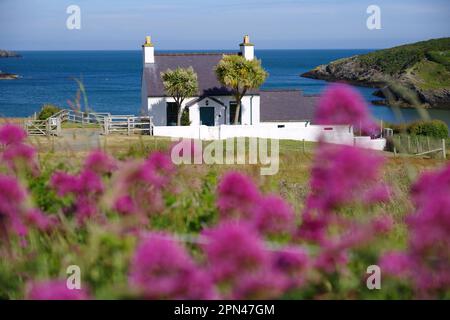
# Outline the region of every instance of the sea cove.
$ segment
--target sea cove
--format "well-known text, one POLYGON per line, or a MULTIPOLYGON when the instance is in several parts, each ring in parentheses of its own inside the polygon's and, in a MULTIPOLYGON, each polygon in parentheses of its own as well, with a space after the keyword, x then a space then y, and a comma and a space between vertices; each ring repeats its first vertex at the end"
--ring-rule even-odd
MULTIPOLYGON (((0 81, 0 115, 4 117, 26 117, 39 110, 44 103, 51 103, 68 108, 67 99, 73 100, 76 94, 77 84, 73 78, 81 78, 86 88, 90 108, 99 112, 110 112, 114 114, 138 114, 140 110, 140 91, 141 51, 22 51, 22 59, 0 59, 0 70, 7 73, 20 74, 20 78, 13 81, 0 81)), ((324 81, 299 77, 299 74, 306 72, 318 65, 328 63, 337 59, 370 52, 370 50, 260 50, 256 49, 255 55, 262 60, 263 66, 269 73, 269 77, 263 87, 269 89, 281 88, 286 89, 290 88, 301 89, 307 94, 319 94, 328 84, 324 81)), ((387 106, 378 106, 370 105, 370 110, 376 118, 391 122, 398 121, 393 111, 387 106)), ((450 111, 434 109, 429 111, 431 117, 443 120, 450 125, 450 111)), ((378 99, 373 94, 373 88, 357 87, 368 102, 378 99)), ((402 117, 407 121, 419 118, 416 111, 412 109, 401 109, 402 117)))

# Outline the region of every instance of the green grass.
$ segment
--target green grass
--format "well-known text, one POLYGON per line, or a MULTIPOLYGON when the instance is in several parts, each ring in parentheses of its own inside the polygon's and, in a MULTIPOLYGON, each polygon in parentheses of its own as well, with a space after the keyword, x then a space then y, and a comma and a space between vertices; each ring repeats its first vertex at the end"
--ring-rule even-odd
MULTIPOLYGON (((83 283, 88 284, 96 298, 105 299, 126 298, 129 294, 126 288, 129 260, 136 245, 136 238, 131 234, 117 234, 113 232, 123 222, 113 213, 107 212, 112 225, 106 226, 92 223, 83 229, 76 228, 74 221, 64 217, 60 232, 47 235, 31 231, 29 245, 24 247, 18 242, 13 243, 14 259, 4 259, 0 261, 0 298, 22 298, 25 284, 28 278, 41 279, 52 277, 65 277, 65 267, 72 264, 79 265, 83 271, 83 283)), ((205 227, 216 223, 218 216, 215 192, 220 175, 229 170, 237 170, 251 176, 263 192, 279 194, 295 208, 298 222, 309 190, 310 171, 315 162, 314 154, 317 143, 284 140, 280 142, 280 171, 274 176, 260 176, 260 165, 182 165, 177 168, 176 184, 179 191, 176 195, 166 194, 164 198, 166 208, 161 214, 153 216, 147 228, 154 230, 163 230, 180 234, 197 234, 205 227)), ((412 183, 420 173, 443 165, 444 161, 399 157, 388 157, 383 168, 382 180, 393 189, 394 197, 391 201, 369 208, 353 205, 346 207, 340 214, 362 220, 381 214, 390 214, 395 220, 394 230, 386 236, 363 249, 354 251, 348 276, 320 283, 315 287, 292 293, 287 298, 315 298, 318 292, 323 292, 323 298, 349 298, 370 299, 393 298, 411 298, 411 291, 394 282, 383 282, 383 290, 368 291, 360 281, 368 265, 376 264, 378 255, 384 251, 404 248, 407 241, 407 234, 404 222, 405 215, 414 210, 408 195, 412 183)), ((63 169, 74 173, 80 169, 85 152, 79 153, 49 152, 39 152, 42 173, 39 178, 29 181, 35 203, 46 212, 57 214, 66 203, 67 199, 56 200, 56 195, 48 188, 48 178, 57 169, 63 169)), ((143 158, 155 150, 167 150, 172 143, 170 139, 141 136, 109 136, 104 140, 103 149, 122 159, 143 158)), ((189 247, 194 256, 199 249, 189 247)))
POLYGON ((435 51, 441 51, 448 52, 450 49, 450 38, 443 38, 441 39, 436 39, 405 45, 383 50, 380 50, 359 56, 358 59, 364 67, 375 69, 390 75, 399 74, 412 67, 417 63, 425 59, 431 55, 435 59, 439 57, 435 62, 439 63, 443 60, 448 61, 447 57, 448 53, 446 53, 444 58, 437 55, 435 51))
POLYGON ((445 65, 441 64, 431 61, 425 59, 416 63, 412 69, 412 72, 417 74, 419 82, 418 85, 420 88, 425 90, 445 88, 450 88, 450 73, 449 69, 445 65))

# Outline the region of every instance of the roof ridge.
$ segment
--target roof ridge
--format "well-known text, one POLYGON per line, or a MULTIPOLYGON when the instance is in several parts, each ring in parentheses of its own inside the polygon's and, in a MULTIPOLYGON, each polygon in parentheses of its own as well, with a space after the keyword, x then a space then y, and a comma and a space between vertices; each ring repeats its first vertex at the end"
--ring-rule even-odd
POLYGON ((303 90, 301 89, 287 89, 279 88, 281 89, 275 88, 276 89, 263 88, 265 89, 261 89, 260 91, 267 92, 303 92, 303 90))
POLYGON ((157 53, 159 52, 155 53, 155 56, 182 56, 201 55, 225 55, 223 54, 230 55, 235 55, 239 53, 237 52, 188 52, 170 53, 157 53))

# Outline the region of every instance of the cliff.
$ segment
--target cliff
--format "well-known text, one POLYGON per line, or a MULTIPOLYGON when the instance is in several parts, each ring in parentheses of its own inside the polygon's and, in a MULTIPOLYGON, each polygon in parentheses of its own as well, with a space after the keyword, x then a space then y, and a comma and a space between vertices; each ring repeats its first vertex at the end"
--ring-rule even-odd
POLYGON ((329 81, 342 81, 358 85, 380 88, 375 94, 384 98, 386 103, 404 106, 411 106, 417 102, 427 107, 444 108, 450 108, 450 38, 440 38, 372 52, 368 54, 355 56, 334 61, 329 64, 319 66, 312 70, 300 75, 304 77, 329 81))

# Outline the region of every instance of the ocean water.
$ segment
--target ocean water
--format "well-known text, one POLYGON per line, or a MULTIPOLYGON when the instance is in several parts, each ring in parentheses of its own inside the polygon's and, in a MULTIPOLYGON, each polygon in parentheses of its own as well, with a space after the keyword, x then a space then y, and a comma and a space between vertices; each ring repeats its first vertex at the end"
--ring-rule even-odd
MULTIPOLYGON (((10 58, 0 59, 0 70, 21 75, 20 79, 12 81, 4 80, 0 81, 0 117, 22 117, 31 115, 40 109, 43 104, 50 103, 63 107, 69 107, 68 100, 75 101, 78 84, 74 79, 80 79, 85 86, 89 108, 98 112, 109 112, 113 114, 140 114, 141 56, 141 51, 25 51, 22 58, 10 58)), ((299 75, 319 65, 341 58, 369 52, 371 50, 256 50, 256 54, 262 61, 264 67, 270 74, 263 88, 293 88, 303 90, 305 94, 320 94, 328 84, 324 81, 303 78, 299 75)), ((360 87, 356 87, 368 102, 370 110, 376 118, 394 122, 398 121, 391 109, 385 106, 373 106, 369 102, 376 99, 372 94, 375 89, 360 87)), ((450 110, 430 110, 431 118, 441 119, 450 124, 450 110)), ((414 109, 404 109, 401 114, 405 120, 413 120, 419 117, 414 109)))

